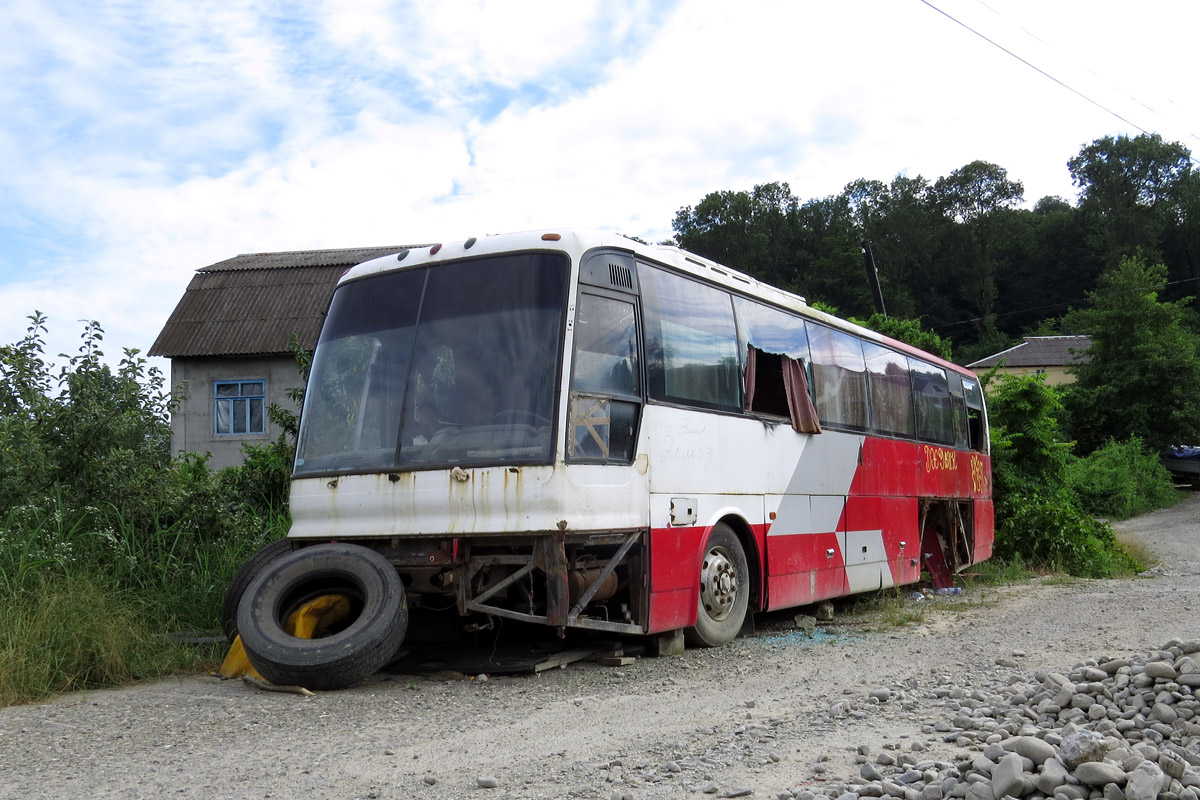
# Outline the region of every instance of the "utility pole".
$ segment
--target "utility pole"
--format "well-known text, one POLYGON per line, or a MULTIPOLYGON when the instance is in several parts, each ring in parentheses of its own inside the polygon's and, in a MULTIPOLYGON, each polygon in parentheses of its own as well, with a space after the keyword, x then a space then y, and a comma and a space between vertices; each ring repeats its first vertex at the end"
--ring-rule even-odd
POLYGON ((864 238, 861 242, 862 252, 864 256, 867 279, 877 311, 886 317, 887 313, 882 293, 877 269, 874 259, 870 241, 864 238))

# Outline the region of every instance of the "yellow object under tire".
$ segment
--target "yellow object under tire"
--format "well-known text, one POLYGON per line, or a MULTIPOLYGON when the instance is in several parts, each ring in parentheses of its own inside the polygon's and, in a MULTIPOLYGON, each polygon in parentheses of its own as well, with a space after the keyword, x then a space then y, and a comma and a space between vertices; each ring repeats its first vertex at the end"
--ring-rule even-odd
MULTIPOLYGON (((324 595, 306 603, 288 617, 285 624, 286 631, 295 637, 308 639, 319 638, 348 615, 351 609, 349 598, 343 595, 324 595)), ((247 675, 260 680, 265 680, 249 661, 240 636, 236 634, 217 674, 226 679, 240 678, 247 675)))
POLYGON ((357 684, 387 664, 399 649, 407 629, 408 618, 403 585, 393 565, 378 552, 359 545, 338 543, 308 546, 267 564, 246 588, 238 608, 237 627, 249 662, 270 684, 302 686, 311 689, 337 689, 357 684), (288 630, 288 619, 306 604, 328 595, 344 595, 349 607, 344 615, 323 630, 319 638, 303 638, 288 630))

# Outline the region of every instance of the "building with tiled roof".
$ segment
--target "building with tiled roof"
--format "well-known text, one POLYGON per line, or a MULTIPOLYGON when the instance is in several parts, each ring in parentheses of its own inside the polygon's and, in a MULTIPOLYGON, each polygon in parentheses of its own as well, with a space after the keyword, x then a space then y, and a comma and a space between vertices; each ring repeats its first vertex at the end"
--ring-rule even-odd
POLYGON ((337 281, 349 268, 361 262, 404 250, 405 246, 244 254, 198 269, 148 354, 171 358, 171 382, 177 403, 172 418, 172 450, 211 454, 209 464, 215 468, 241 463, 243 443, 269 441, 281 434, 265 412, 271 403, 294 409, 287 393, 304 387, 290 345, 294 336, 302 348, 312 351, 337 281))
POLYGON ((971 369, 977 372, 985 372, 995 367, 998 373, 1016 375, 1045 374, 1047 385, 1060 385, 1074 382, 1074 376, 1069 370, 1078 364, 1087 362, 1089 358, 1087 351, 1093 342, 1089 336, 1065 336, 1037 336, 1025 337, 1022 343, 967 365, 971 369))

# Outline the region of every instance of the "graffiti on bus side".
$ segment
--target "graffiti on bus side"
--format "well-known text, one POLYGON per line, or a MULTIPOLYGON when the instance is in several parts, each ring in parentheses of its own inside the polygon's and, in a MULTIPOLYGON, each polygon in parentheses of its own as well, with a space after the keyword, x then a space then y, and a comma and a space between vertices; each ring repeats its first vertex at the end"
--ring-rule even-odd
POLYGON ((970 466, 972 486, 974 493, 978 494, 982 494, 986 492, 988 483, 984 462, 981 456, 973 454, 970 458, 970 466))
POLYGON ((923 444, 924 463, 926 472, 957 471, 957 451, 923 444))

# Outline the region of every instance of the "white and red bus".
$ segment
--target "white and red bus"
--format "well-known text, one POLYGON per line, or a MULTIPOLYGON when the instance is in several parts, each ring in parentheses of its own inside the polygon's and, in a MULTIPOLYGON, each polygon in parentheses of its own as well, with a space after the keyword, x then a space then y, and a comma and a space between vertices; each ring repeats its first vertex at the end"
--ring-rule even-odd
POLYGON ((565 230, 482 237, 401 252, 351 268, 336 290, 317 346, 305 398, 291 492, 290 537, 249 564, 235 589, 236 623, 252 661, 272 681, 333 686, 354 682, 385 663, 401 645, 409 609, 457 607, 458 614, 633 634, 656 634, 712 647, 733 639, 754 611, 784 608, 917 581, 924 567, 938 583, 991 554, 993 524, 986 410, 977 377, 962 367, 813 309, 803 299, 676 248, 647 246, 615 234, 565 230), (322 639, 298 640, 282 630, 287 616, 306 600, 331 592, 351 598, 352 611, 322 639))

